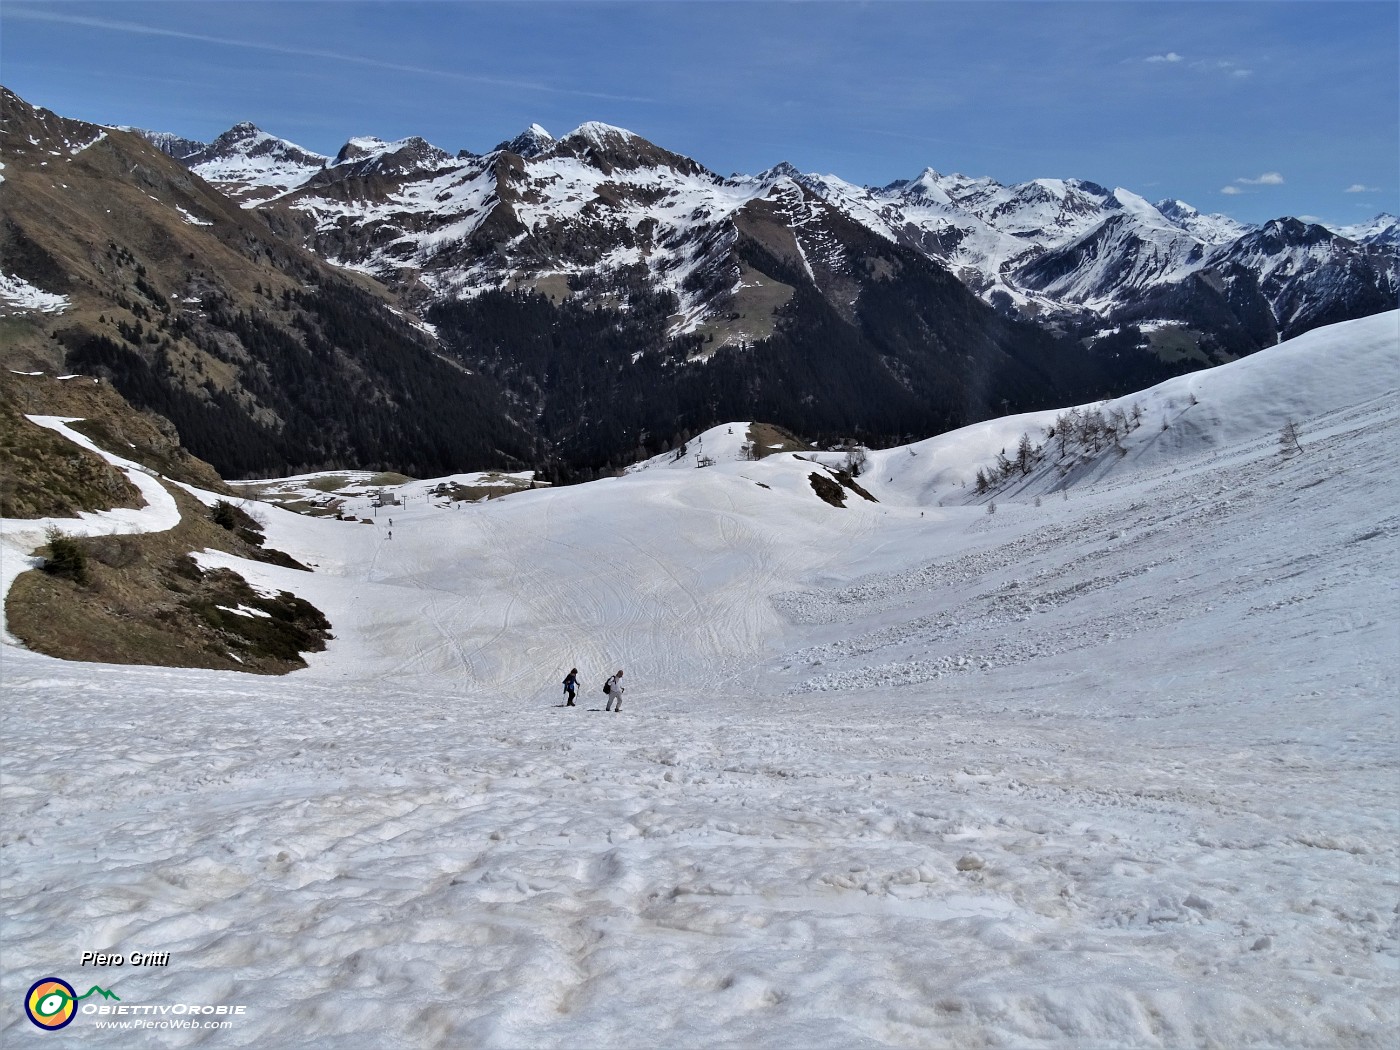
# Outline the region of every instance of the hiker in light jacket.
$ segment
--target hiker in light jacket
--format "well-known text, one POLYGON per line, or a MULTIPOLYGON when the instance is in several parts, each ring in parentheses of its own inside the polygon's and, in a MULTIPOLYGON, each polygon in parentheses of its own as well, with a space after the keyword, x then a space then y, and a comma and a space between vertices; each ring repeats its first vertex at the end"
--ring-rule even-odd
POLYGON ((622 681, 624 671, 620 669, 606 681, 605 691, 610 695, 604 710, 621 712, 623 694, 625 690, 622 681))

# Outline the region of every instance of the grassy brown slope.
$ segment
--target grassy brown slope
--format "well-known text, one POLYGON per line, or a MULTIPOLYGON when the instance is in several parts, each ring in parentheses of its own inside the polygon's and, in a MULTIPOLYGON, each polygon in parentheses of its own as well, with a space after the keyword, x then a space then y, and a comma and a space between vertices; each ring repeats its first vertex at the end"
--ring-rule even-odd
MULTIPOLYGON (((0 347, 0 364, 26 368, 61 368, 64 350, 56 337, 76 331, 111 333, 118 321, 130 324, 169 314, 181 299, 214 290, 239 302, 250 300, 258 286, 276 293, 299 286, 286 271, 301 253, 278 238, 261 217, 247 213, 136 135, 61 118, 0 90, 0 150, 6 159, 5 192, 0 202, 0 245, 9 269, 44 290, 68 296, 71 306, 59 315, 26 315, 27 329, 16 328, 0 347), (187 216, 212 225, 195 225, 187 216)), ((172 357, 191 367, 200 354, 194 343, 171 332, 172 357)))
POLYGON ((706 358, 725 345, 756 343, 772 336, 776 329, 779 312, 792 298, 794 289, 741 262, 739 289, 730 299, 727 312, 709 319, 697 326, 696 333, 706 340, 696 358, 706 358))
POLYGON ((73 517, 82 512, 144 505, 140 493, 121 472, 97 456, 56 433, 24 419, 10 398, 0 394, 0 517, 29 519, 45 517, 73 517))
POLYGON ((781 452, 807 452, 810 446, 799 439, 787 429, 770 424, 754 422, 750 424, 745 435, 747 441, 753 446, 753 458, 757 460, 781 452))
MULTIPOLYGON (((138 412, 108 384, 88 378, 59 380, 51 376, 16 375, 0 369, 0 403, 11 407, 17 415, 56 415, 82 419, 74 427, 107 451, 144 465, 164 476, 215 492, 231 492, 211 466, 187 452, 179 443, 178 435, 168 421, 152 413, 138 412)), ((140 504, 101 501, 101 493, 92 493, 88 501, 77 509, 92 510, 140 504)), ((0 452, 0 477, 6 469, 24 474, 26 465, 10 461, 8 452, 0 452)), ((91 455, 63 437, 43 430, 76 454, 91 455)), ((44 430, 22 420, 23 427, 44 430)), ((27 483, 33 486, 40 479, 28 477, 27 483)), ((38 515, 8 513, 4 515, 26 517, 38 515)), ((39 514, 58 514, 67 512, 51 510, 39 514)))
POLYGON ((80 661, 221 669, 277 674, 306 666, 299 653, 323 649, 331 627, 322 614, 308 603, 285 592, 271 599, 258 594, 242 578, 227 570, 201 571, 188 554, 211 547, 242 557, 287 562, 286 558, 244 540, 245 528, 223 528, 213 522, 209 509, 182 490, 170 487, 183 515, 180 525, 163 533, 75 539, 86 561, 89 580, 85 585, 37 570, 21 574, 12 586, 5 609, 10 629, 27 647, 52 656, 80 661), (266 615, 243 615, 231 609, 257 609, 266 615))
MULTIPOLYGON (((63 371, 71 350, 95 335, 111 339, 159 365, 165 383, 207 403, 217 391, 230 391, 251 414, 260 408, 242 388, 243 370, 258 367, 250 359, 234 365, 208 350, 217 341, 238 361, 238 344, 211 330, 201 299, 245 308, 297 290, 323 268, 311 255, 284 240, 261 214, 248 213, 138 136, 56 116, 0 88, 0 151, 6 162, 4 194, 0 196, 0 250, 8 270, 44 290, 68 296, 69 307, 59 314, 28 313, 0 319, 0 368, 63 371)), ((150 464, 153 468, 179 478, 180 468, 150 464)), ((93 417, 85 411, 66 411, 69 415, 93 417)))
POLYGON ((57 116, 0 88, 0 155, 6 159, 4 193, 0 195, 0 252, 7 272, 69 300, 61 313, 0 310, 0 369, 90 372, 112 382, 135 406, 162 414, 179 428, 181 443, 231 476, 278 475, 357 464, 429 475, 501 463, 524 465, 535 452, 527 427, 511 419, 494 386, 438 353, 432 339, 397 315, 385 290, 372 279, 329 266, 299 244, 304 232, 283 209, 246 211, 139 136, 57 116))

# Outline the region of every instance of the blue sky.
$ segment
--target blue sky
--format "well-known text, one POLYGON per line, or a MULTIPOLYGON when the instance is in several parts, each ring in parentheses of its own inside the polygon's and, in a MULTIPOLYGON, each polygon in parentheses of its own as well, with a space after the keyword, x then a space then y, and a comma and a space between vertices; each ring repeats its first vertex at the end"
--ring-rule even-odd
POLYGON ((1288 213, 1342 223, 1400 210, 1400 3, 878 2, 435 2, 53 2, 6 0, 0 7, 0 81, 29 101, 74 118, 152 128, 208 141, 240 119, 328 155, 352 135, 421 136, 446 149, 484 151, 536 121, 558 136, 589 119, 623 126, 724 174, 758 171, 779 161, 876 186, 932 168, 1011 181, 1073 176, 1258 222, 1288 213))

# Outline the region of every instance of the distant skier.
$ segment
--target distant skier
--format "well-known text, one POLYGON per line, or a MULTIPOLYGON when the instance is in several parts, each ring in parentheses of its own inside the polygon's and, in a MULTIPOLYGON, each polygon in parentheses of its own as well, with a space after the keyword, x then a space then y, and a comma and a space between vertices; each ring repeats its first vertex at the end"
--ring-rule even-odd
POLYGON ((624 672, 620 669, 606 681, 603 691, 610 696, 604 710, 620 712, 624 691, 624 687, 621 680, 624 672))
POLYGON ((575 706, 575 699, 578 687, 578 681, 577 679, 578 669, 573 667, 563 681, 563 686, 566 697, 566 706, 575 706))

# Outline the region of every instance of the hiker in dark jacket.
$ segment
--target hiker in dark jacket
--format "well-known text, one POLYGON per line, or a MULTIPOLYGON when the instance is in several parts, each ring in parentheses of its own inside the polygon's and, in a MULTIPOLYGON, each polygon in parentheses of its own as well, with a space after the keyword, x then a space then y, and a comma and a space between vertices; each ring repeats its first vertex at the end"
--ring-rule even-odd
POLYGON ((604 710, 620 712, 624 691, 624 687, 621 680, 624 673, 621 669, 608 679, 604 691, 610 696, 604 710))
POLYGON ((563 681, 563 686, 566 697, 566 706, 576 706, 574 701, 578 690, 577 668, 573 668, 563 681))

